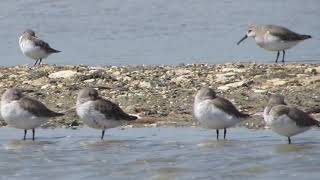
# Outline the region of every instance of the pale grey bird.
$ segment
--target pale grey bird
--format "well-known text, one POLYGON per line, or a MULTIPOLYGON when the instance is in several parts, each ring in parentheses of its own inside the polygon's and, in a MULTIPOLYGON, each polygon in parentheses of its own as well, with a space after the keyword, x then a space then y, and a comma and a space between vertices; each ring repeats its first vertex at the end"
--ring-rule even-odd
POLYGON ((23 94, 22 91, 16 88, 11 88, 6 90, 1 99, 1 113, 3 118, 8 125, 12 127, 20 129, 24 129, 24 141, 26 138, 27 130, 32 129, 33 134, 31 139, 34 140, 35 134, 35 129, 48 121, 48 118, 61 116, 65 114, 55 112, 49 109, 42 103, 23 94))
POLYGON ((76 111, 78 115, 84 122, 86 124, 90 127, 98 129, 102 129, 102 134, 101 139, 104 139, 105 130, 109 128, 113 128, 124 124, 130 121, 136 120, 138 118, 135 116, 133 116, 126 113, 116 104, 110 101, 99 96, 98 91, 92 88, 83 88, 79 93, 77 98, 76 111))
POLYGON ((51 48, 49 44, 42 40, 38 38, 33 30, 28 29, 23 32, 19 39, 19 45, 21 50, 24 55, 32 59, 36 60, 34 67, 39 61, 39 65, 41 64, 42 60, 43 59, 47 58, 50 55, 54 53, 58 53, 61 52, 61 51, 51 48))
POLYGON ((239 111, 238 111, 236 107, 228 100, 224 98, 216 96, 216 93, 212 89, 207 87, 203 87, 197 92, 194 103, 194 112, 195 116, 203 127, 211 129, 216 129, 217 139, 219 138, 219 129, 224 129, 224 139, 226 138, 227 128, 231 127, 242 121, 250 116, 239 111))
POLYGON ((299 134, 308 130, 313 126, 320 127, 319 122, 310 116, 310 115, 295 107, 287 105, 284 100, 284 96, 271 94, 269 97, 269 102, 265 109, 263 114, 265 122, 269 125, 272 130, 280 135, 284 136, 288 138, 288 143, 291 144, 291 137, 295 135, 299 134))
POLYGON ((253 37, 256 43, 256 44, 265 49, 271 51, 277 51, 277 56, 275 62, 278 62, 280 51, 283 51, 282 62, 284 62, 285 56, 285 50, 289 49, 296 45, 300 42, 307 39, 311 38, 311 36, 309 35, 304 35, 296 33, 286 28, 281 26, 271 25, 251 25, 248 29, 246 35, 236 44, 238 45, 244 40, 248 37, 253 37))

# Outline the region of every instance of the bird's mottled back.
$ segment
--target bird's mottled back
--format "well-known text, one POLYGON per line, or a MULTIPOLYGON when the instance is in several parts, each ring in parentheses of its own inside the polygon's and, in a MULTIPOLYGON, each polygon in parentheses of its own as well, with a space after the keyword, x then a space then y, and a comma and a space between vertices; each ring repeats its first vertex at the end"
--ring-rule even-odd
POLYGON ((62 116, 65 114, 55 112, 49 109, 42 103, 41 102, 31 98, 27 97, 23 97, 19 102, 20 107, 38 117, 53 117, 62 116))
POLYGON ((137 117, 136 116, 132 116, 126 113, 116 104, 108 100, 102 98, 95 101, 94 102, 94 109, 98 111, 105 116, 106 119, 119 120, 126 120, 128 121, 137 119, 137 117))
POLYGON ((295 121, 296 124, 301 127, 316 126, 320 127, 319 126, 319 122, 303 111, 295 107, 291 106, 284 105, 280 104, 275 106, 271 109, 270 114, 275 118, 277 118, 283 115, 284 115, 288 116, 291 120, 295 121))

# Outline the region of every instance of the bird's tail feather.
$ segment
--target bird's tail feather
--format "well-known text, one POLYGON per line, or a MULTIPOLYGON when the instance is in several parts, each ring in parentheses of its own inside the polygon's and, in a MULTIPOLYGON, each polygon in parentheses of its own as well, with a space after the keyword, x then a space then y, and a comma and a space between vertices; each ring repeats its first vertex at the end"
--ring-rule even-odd
POLYGON ((131 121, 136 120, 138 117, 137 116, 129 115, 128 114, 128 119, 126 120, 131 121))
POLYGON ((51 117, 56 117, 65 115, 62 113, 60 113, 52 111, 50 114, 51 117))
POLYGON ((51 48, 49 50, 50 53, 57 53, 61 52, 61 51, 51 48))
POLYGON ((312 36, 308 35, 302 35, 303 40, 304 39, 308 39, 313 37, 312 36))
POLYGON ((243 118, 248 118, 252 115, 249 114, 241 113, 240 117, 243 118))

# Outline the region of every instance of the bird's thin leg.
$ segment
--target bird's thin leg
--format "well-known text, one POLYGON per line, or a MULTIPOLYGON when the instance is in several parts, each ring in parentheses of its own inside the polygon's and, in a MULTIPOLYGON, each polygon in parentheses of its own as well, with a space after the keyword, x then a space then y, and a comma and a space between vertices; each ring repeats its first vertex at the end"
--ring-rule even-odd
POLYGON ((216 137, 218 141, 219 138, 219 129, 216 129, 216 132, 217 136, 216 137))
POLYGON ((24 132, 24 136, 23 140, 26 140, 27 130, 25 128, 24 132))
POLYGON ((224 139, 226 139, 226 136, 227 130, 228 129, 224 128, 224 139))
POLYGON ((38 59, 37 59, 34 65, 35 67, 37 65, 38 59))
POLYGON ((42 62, 42 59, 40 59, 39 64, 40 66, 42 62))
POLYGON ((279 59, 280 52, 278 50, 277 55, 275 62, 277 63, 278 61, 278 57, 279 59))
POLYGON ((33 127, 32 132, 32 139, 34 142, 35 138, 35 129, 33 127))
POLYGON ((288 137, 288 144, 291 144, 291 139, 292 138, 288 137))
POLYGON ((284 63, 285 55, 285 50, 283 50, 282 62, 284 63))
POLYGON ((105 128, 103 131, 102 129, 102 133, 101 140, 103 140, 105 132, 105 128))

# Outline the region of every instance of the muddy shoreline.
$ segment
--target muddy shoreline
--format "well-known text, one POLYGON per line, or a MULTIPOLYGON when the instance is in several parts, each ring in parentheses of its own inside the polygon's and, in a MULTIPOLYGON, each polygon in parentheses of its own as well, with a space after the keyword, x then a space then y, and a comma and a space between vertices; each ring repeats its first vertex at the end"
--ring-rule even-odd
POLYGON ((215 89, 219 95, 229 99, 241 110, 251 114, 252 118, 240 124, 249 128, 266 128, 262 119, 261 114, 267 101, 266 93, 279 93, 285 95, 288 103, 310 112, 317 118, 320 117, 319 111, 320 93, 320 65, 308 64, 192 64, 174 66, 167 65, 113 66, 68 66, 44 65, 35 68, 28 65, 0 68, 0 94, 4 92, 6 88, 16 86, 22 89, 29 95, 43 102, 51 109, 61 112, 67 111, 65 116, 58 118, 52 119, 42 127, 75 127, 83 125, 76 115, 74 108, 77 94, 80 88, 90 86, 99 89, 101 95, 119 104, 126 112, 139 115, 141 119, 125 127, 184 126, 197 126, 192 110, 194 95, 200 87, 207 85, 215 89))

